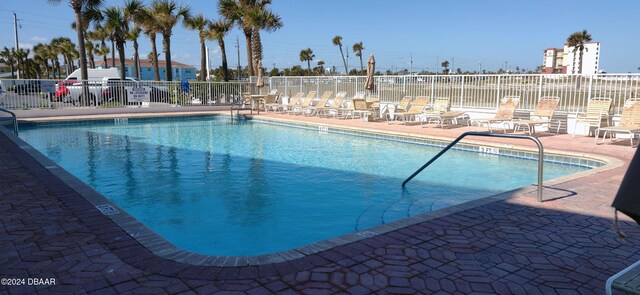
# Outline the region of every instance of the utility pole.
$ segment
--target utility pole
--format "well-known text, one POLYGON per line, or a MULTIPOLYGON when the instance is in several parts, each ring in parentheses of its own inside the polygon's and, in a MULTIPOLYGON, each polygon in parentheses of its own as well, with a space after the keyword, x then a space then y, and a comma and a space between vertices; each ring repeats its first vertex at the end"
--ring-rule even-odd
POLYGON ((413 66, 412 53, 410 53, 410 74, 413 74, 413 66))
MULTIPOLYGON (((454 71, 455 71, 454 61, 454 57, 450 58, 452 59, 451 66, 451 70, 454 71)), ((451 72, 450 70, 449 72, 451 72)))
POLYGON ((348 76, 349 74, 348 70, 349 64, 349 51, 347 47, 346 58, 346 68, 347 72, 344 74, 348 76))
POLYGON ((479 69, 478 74, 481 74, 482 70, 482 65, 480 61, 479 64, 479 69))
POLYGON ((439 69, 439 56, 436 56, 436 62, 435 69, 435 73, 437 76, 439 69))
POLYGON ((239 41, 238 37, 236 35, 236 42, 235 46, 237 50, 237 56, 238 62, 237 60, 238 68, 238 80, 241 80, 242 76, 241 70, 240 59, 239 41))
MULTIPOLYGON (((18 31, 17 21, 17 17, 15 12, 13 12, 14 18, 14 24, 15 42, 16 52, 20 51, 19 50, 19 46, 18 31)), ((20 79, 20 72, 18 69, 17 74, 17 79, 20 79)))

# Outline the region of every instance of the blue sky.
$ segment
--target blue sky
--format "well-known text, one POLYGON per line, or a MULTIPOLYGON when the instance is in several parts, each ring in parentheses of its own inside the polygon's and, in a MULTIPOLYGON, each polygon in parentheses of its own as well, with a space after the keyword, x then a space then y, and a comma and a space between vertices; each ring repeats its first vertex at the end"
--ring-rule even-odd
MULTIPOLYGON (((277 31, 262 34, 264 49, 264 66, 282 68, 296 65, 307 66, 299 60, 300 49, 311 48, 315 55, 312 65, 318 60, 325 60, 325 66, 343 68, 339 50, 330 42, 335 35, 342 35, 344 46, 350 50, 355 42, 363 41, 365 62, 370 53, 375 54, 378 70, 409 68, 412 54, 414 71, 431 70, 444 60, 448 60, 454 69, 477 70, 481 63, 482 69, 493 70, 507 66, 512 70, 516 67, 533 69, 542 63, 543 50, 549 47, 561 47, 571 33, 585 29, 593 36, 593 40, 601 42, 601 68, 609 72, 636 72, 640 64, 640 33, 637 14, 640 9, 640 0, 624 0, 608 3, 590 0, 536 1, 478 0, 438 1, 412 0, 393 1, 371 0, 325 0, 319 1, 297 0, 273 0, 272 9, 283 17, 284 27, 277 31)), ((76 43, 75 32, 69 27, 74 18, 67 0, 53 6, 46 0, 3 0, 0 9, 0 47, 14 46, 13 27, 13 10, 17 13, 21 28, 19 32, 21 45, 30 46, 61 36, 68 36, 76 43)), ((173 59, 185 63, 195 65, 199 64, 199 49, 197 33, 178 26, 174 31, 172 42, 173 59)), ((239 37, 241 65, 246 66, 244 36, 235 28, 225 40, 229 64, 232 68, 237 65, 236 37, 239 37)), ((198 0, 194 1, 177 1, 189 5, 194 13, 202 13, 213 20, 218 18, 216 0, 198 0)), ((217 43, 211 41, 207 43, 211 50, 213 67, 221 64, 217 43)), ((143 36, 140 48, 145 57, 150 50, 149 41, 143 36)), ((359 59, 350 51, 349 67, 359 67, 359 59)), ((122 5, 125 0, 106 0, 105 5, 122 5)), ((126 51, 128 57, 133 54, 130 44, 126 51)))

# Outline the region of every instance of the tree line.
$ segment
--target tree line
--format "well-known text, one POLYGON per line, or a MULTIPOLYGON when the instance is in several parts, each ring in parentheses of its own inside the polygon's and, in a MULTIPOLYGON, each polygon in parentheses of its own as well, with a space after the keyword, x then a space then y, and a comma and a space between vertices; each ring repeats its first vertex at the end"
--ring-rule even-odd
MULTIPOLYGON (((241 29, 246 39, 248 74, 253 76, 257 69, 257 65, 262 63, 263 49, 260 35, 260 31, 273 31, 283 26, 280 16, 269 9, 270 0, 220 0, 218 4, 219 20, 210 19, 200 13, 193 15, 189 5, 180 4, 173 0, 154 0, 147 5, 141 0, 127 0, 123 6, 115 6, 103 7, 103 0, 48 0, 52 5, 67 1, 76 16, 71 26, 77 33, 78 46, 68 38, 62 37, 54 39, 50 44, 38 44, 33 48, 34 56, 29 58, 30 50, 21 49, 17 51, 5 47, 0 53, 0 58, 10 66, 12 72, 19 70, 28 77, 35 78, 39 77, 60 78, 63 72, 58 59, 62 55, 66 67, 64 73, 74 69, 74 60, 78 59, 78 65, 81 70, 81 79, 87 80, 87 68, 96 68, 96 58, 102 57, 106 67, 109 53, 114 67, 116 51, 118 55, 121 79, 125 77, 125 43, 132 43, 134 64, 139 64, 139 39, 145 34, 151 44, 151 52, 148 56, 152 63, 155 80, 160 81, 156 37, 162 37, 162 51, 164 52, 166 80, 172 81, 171 36, 176 25, 181 22, 185 27, 198 33, 201 52, 200 80, 206 80, 206 65, 205 40, 215 40, 220 48, 222 61, 221 77, 227 82, 230 78, 225 47, 224 38, 235 25, 241 29), (106 42, 111 42, 111 50, 106 42)), ((140 77, 139 68, 135 66, 135 77, 140 77)))

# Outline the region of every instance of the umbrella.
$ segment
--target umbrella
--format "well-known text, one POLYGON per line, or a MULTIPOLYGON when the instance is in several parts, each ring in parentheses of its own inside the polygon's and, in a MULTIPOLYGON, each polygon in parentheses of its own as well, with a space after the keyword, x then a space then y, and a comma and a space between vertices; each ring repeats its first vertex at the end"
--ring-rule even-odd
POLYGON ((369 90, 373 90, 374 86, 374 78, 373 78, 375 70, 375 59, 373 55, 374 54, 371 54, 368 60, 367 65, 368 63, 367 70, 367 78, 365 84, 365 89, 369 90))
POLYGON ((635 153, 635 154, 625 175, 612 205, 617 210, 627 215, 633 219, 640 225, 640 182, 638 181, 640 178, 640 148, 635 153))
POLYGON ((257 65, 257 78, 256 87, 260 88, 265 86, 264 82, 263 77, 262 64, 261 60, 258 60, 257 65))

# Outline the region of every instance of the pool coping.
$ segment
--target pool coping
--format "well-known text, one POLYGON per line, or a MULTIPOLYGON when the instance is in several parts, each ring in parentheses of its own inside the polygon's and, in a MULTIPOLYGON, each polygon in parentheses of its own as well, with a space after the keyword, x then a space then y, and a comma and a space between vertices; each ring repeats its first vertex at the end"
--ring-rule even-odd
MULTIPOLYGON (((6 129, 0 128, 2 133, 40 165, 89 202, 96 211, 94 212, 107 217, 143 247, 158 257, 181 263, 198 266, 234 267, 266 265, 290 261, 306 257, 338 247, 398 230, 420 223, 487 204, 536 191, 536 187, 528 186, 471 201, 430 212, 420 214, 392 222, 376 226, 367 230, 351 233, 288 250, 269 254, 250 256, 219 256, 199 254, 180 249, 143 224, 125 211, 35 149, 21 139, 15 136, 6 129)), ((548 150, 549 152, 576 157, 586 157, 607 163, 603 166, 543 182, 543 186, 550 186, 613 169, 621 166, 625 163, 617 158, 585 153, 574 153, 555 150, 548 150)), ((303 123, 309 126, 327 126, 333 128, 380 133, 406 137, 450 141, 451 139, 397 132, 391 132, 329 124, 303 123)), ((530 151, 536 149, 514 145, 468 140, 464 143, 473 143, 485 146, 526 150, 530 151)), ((301 124, 301 121, 271 118, 262 118, 258 119, 276 122, 301 124)), ((146 114, 138 117, 163 117, 153 114, 146 114)), ((182 114, 176 116, 192 116, 195 114, 182 114)), ((48 121, 33 119, 29 121, 48 121)), ((80 120, 89 120, 86 116, 80 120)), ((208 113, 210 115, 225 115, 208 113)), ((252 116, 245 116, 251 120, 252 116)))

